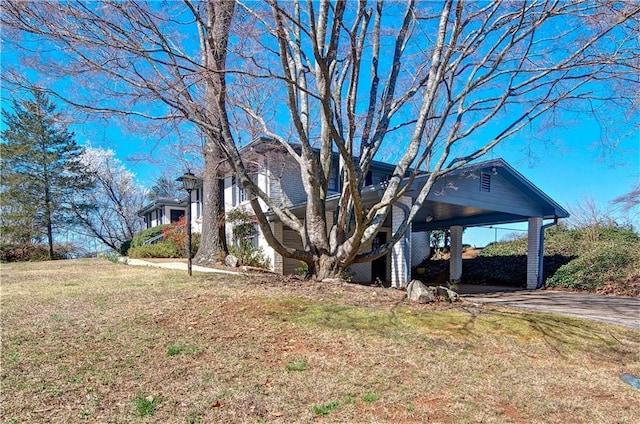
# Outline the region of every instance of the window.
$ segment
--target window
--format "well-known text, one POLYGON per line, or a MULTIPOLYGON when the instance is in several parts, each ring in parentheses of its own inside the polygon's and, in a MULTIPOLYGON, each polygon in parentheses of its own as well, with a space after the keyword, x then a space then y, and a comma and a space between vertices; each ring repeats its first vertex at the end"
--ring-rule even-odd
MULTIPOLYGON (((232 178, 232 182, 233 200, 232 205, 234 206, 238 203, 246 202, 250 199, 244 188, 237 180, 235 176, 232 178)), ((251 174, 250 177, 254 184, 258 185, 258 174, 251 174)))
POLYGON ((185 215, 185 211, 173 209, 170 210, 170 215, 171 223, 176 222, 183 216, 185 215))
POLYGON ((374 172, 370 170, 367 174, 365 178, 365 186, 376 185, 382 182, 387 181, 392 177, 388 174, 384 174, 380 172, 374 172))
POLYGON ((196 189, 195 191, 195 195, 196 211, 195 218, 200 218, 202 209, 201 189, 196 189))
POLYGON ((337 166, 338 165, 334 164, 331 169, 330 175, 329 176, 328 187, 328 191, 338 192, 340 191, 339 184, 339 176, 337 166))
POLYGON ((480 180, 480 191, 483 192, 490 192, 491 184, 491 174, 485 173, 481 173, 480 180))

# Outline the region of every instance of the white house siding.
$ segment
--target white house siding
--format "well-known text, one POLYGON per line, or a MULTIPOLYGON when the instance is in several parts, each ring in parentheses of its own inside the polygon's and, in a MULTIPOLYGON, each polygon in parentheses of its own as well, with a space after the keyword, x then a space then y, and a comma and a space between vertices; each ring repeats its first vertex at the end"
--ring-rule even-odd
POLYGON ((356 263, 349 266, 348 270, 353 274, 352 281, 357 282, 371 282, 372 278, 371 276, 372 266, 371 262, 366 263, 356 263))
POLYGON ((425 259, 429 257, 430 253, 430 235, 431 233, 427 231, 421 232, 413 232, 411 236, 411 267, 414 268, 421 264, 425 259))
MULTIPOLYGON (((391 262, 391 283, 392 287, 398 288, 406 286, 409 283, 410 273, 409 265, 411 256, 411 226, 410 224, 404 237, 399 240, 392 248, 391 262)), ((406 212, 401 207, 394 205, 392 208, 392 230, 394 234, 400 227, 404 221, 406 212)), ((400 199, 398 203, 404 204, 408 208, 411 204, 411 198, 405 196, 400 199)))

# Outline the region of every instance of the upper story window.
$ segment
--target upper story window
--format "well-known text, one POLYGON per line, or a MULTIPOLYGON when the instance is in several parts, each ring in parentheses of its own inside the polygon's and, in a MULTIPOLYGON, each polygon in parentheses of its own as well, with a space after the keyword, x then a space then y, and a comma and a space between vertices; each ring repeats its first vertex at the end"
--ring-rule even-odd
POLYGON ((381 172, 377 172, 369 170, 366 176, 365 181, 365 186, 375 185, 381 183, 379 182, 387 181, 390 179, 390 175, 381 172))
POLYGON ((331 171, 329 176, 328 187, 328 191, 336 192, 340 191, 340 186, 339 175, 337 167, 338 166, 334 164, 334 166, 332 166, 331 171))
MULTIPOLYGON (((242 185, 238 181, 236 177, 232 177, 233 205, 245 202, 249 200, 248 194, 242 185)), ((258 184, 258 174, 252 174, 250 177, 254 184, 258 184)))

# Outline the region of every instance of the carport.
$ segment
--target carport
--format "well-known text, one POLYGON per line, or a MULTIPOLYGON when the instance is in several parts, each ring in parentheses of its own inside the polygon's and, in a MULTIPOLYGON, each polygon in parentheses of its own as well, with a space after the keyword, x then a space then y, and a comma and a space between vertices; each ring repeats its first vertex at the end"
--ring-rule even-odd
MULTIPOLYGON (((434 186, 412 223, 411 233, 410 237, 424 239, 424 233, 434 230, 450 229, 451 238, 450 281, 459 281, 462 276, 462 235, 464 228, 470 227, 524 222, 528 223, 527 276, 526 287, 534 290, 541 285, 543 261, 544 239, 544 229, 556 223, 559 218, 565 218, 569 216, 568 212, 501 158, 464 167, 440 179, 434 186)), ((416 198, 428 175, 417 177, 403 204, 409 205, 416 198)), ((391 281, 396 286, 410 279, 409 267, 405 266, 404 275, 398 275, 397 281, 391 281)), ((417 243, 406 243, 409 249, 417 243)))

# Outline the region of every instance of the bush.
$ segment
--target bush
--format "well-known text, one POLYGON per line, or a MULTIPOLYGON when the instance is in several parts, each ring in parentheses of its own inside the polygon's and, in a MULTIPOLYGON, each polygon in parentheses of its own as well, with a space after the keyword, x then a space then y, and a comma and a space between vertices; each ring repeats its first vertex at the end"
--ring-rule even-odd
POLYGON ((119 249, 119 254, 122 256, 128 256, 128 252, 131 246, 132 242, 132 240, 128 240, 124 242, 123 242, 119 249))
POLYGON ((263 268, 269 268, 269 260, 265 255, 262 248, 254 246, 254 239, 258 233, 256 228, 257 222, 254 216, 241 208, 230 210, 225 220, 231 225, 233 237, 233 244, 229 248, 229 252, 238 258, 240 264, 245 265, 263 268))
MULTIPOLYGON (((181 258, 186 256, 186 246, 187 242, 186 221, 183 216, 175 223, 169 224, 165 224, 147 229, 134 236, 127 253, 131 258, 181 258), (160 235, 162 235, 163 241, 145 246, 144 242, 160 235)), ((191 256, 193 257, 198 250, 200 239, 200 233, 192 233, 192 249, 191 256)))
POLYGON ((589 290, 596 290, 605 285, 624 285, 627 281, 640 267, 640 243, 617 243, 607 242, 596 246, 591 250, 584 253, 567 264, 561 266, 553 276, 547 280, 547 286, 556 287, 589 290))
POLYGON ((134 236, 131 242, 130 247, 138 247, 143 245, 146 241, 164 233, 163 232, 164 229, 171 226, 173 224, 165 224, 153 227, 152 227, 142 231, 134 236))
POLYGON ((173 258, 182 257, 175 246, 171 241, 166 240, 162 242, 158 243, 133 247, 129 249, 128 253, 130 258, 173 258))
POLYGON ((236 246, 229 246, 229 253, 238 258, 240 265, 244 265, 261 268, 269 268, 270 263, 263 250, 261 247, 253 247, 252 245, 244 244, 240 247, 236 246))
POLYGON ((53 259, 68 259, 74 256, 77 252, 76 248, 71 243, 54 243, 54 257, 50 259, 49 252, 49 246, 45 244, 20 243, 16 244, 4 244, 0 245, 0 261, 5 262, 43 261, 53 259))
MULTIPOLYGON (((177 222, 164 227, 162 230, 163 237, 166 242, 171 242, 176 248, 180 257, 185 257, 187 250, 187 231, 186 220, 183 215, 177 222)), ((191 257, 193 257, 198 250, 200 239, 200 233, 192 233, 191 257)))

